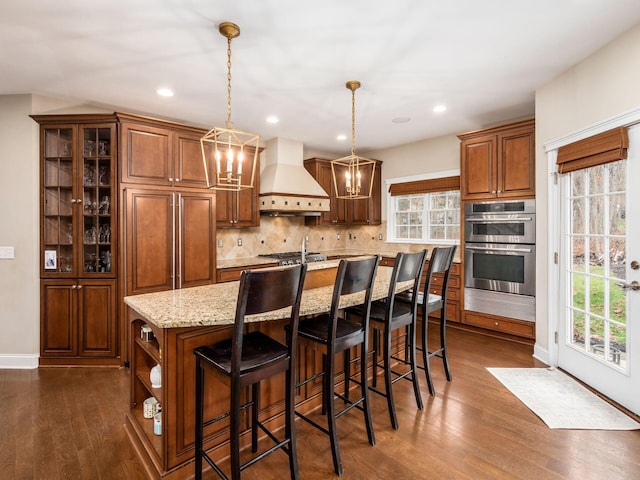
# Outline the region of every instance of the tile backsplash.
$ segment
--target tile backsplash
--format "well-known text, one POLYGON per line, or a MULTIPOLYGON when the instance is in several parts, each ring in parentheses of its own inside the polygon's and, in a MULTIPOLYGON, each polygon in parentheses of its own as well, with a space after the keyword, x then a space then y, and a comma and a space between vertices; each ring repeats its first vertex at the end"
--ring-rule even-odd
MULTIPOLYGON (((367 251, 390 252, 394 255, 398 244, 389 244, 384 241, 386 237, 386 223, 376 226, 333 227, 313 226, 306 226, 304 217, 276 217, 262 216, 260 227, 233 229, 218 229, 217 234, 218 247, 217 252, 217 260, 229 260, 238 258, 251 257, 263 254, 296 251, 301 250, 301 243, 304 236, 308 236, 307 251, 330 251, 346 249, 359 249, 367 251)), ((425 245, 412 245, 402 244, 398 250, 408 251, 418 250, 425 245)))

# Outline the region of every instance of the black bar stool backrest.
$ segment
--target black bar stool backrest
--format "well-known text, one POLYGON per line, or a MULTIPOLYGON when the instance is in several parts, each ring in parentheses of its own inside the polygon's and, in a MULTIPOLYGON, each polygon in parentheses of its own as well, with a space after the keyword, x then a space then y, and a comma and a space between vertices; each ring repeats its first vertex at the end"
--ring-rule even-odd
POLYGON ((252 270, 245 270, 241 274, 232 342, 232 368, 239 372, 243 337, 245 316, 277 310, 291 306, 290 325, 289 331, 292 336, 288 342, 289 357, 297 343, 297 336, 299 320, 299 311, 302 292, 302 288, 307 268, 307 264, 252 270))
POLYGON ((441 296, 444 298, 446 294, 446 289, 448 282, 449 274, 457 246, 453 245, 448 247, 437 247, 433 249, 428 268, 426 282, 424 290, 425 294, 424 302, 428 304, 428 294, 431 288, 431 282, 433 278, 433 274, 439 273, 443 273, 443 279, 441 296))
MULTIPOLYGON (((395 289, 397 284, 412 280, 414 281, 413 289, 414 293, 418 291, 428 250, 424 249, 414 253, 405 253, 399 252, 396 257, 394 264, 394 268, 389 286, 388 299, 393 299, 393 301, 387 301, 387 308, 390 313, 391 318, 396 299, 395 289)), ((417 306, 417 296, 412 294, 411 301, 412 306, 411 311, 415 313, 417 306)))
POLYGON ((369 319, 373 287, 380 257, 378 256, 373 256, 369 257, 359 257, 351 259, 342 259, 339 265, 333 291, 331 309, 330 314, 333 320, 328 344, 332 344, 336 337, 336 328, 341 296, 346 295, 359 293, 364 291, 364 303, 365 311, 362 317, 362 321, 369 319))

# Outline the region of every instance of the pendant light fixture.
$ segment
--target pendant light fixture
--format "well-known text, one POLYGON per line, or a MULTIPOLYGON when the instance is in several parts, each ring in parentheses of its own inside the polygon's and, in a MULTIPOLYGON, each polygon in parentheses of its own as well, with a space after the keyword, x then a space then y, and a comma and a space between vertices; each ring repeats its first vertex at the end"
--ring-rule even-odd
POLYGON ((227 114, 225 128, 214 127, 200 139, 207 184, 208 188, 215 190, 238 191, 254 187, 255 183, 256 166, 258 162, 260 135, 241 131, 233 128, 231 121, 231 40, 239 36, 240 30, 236 24, 229 22, 224 22, 219 25, 219 31, 221 35, 227 38, 227 114))
POLYGON ((351 90, 352 98, 352 132, 351 155, 331 161, 332 175, 333 183, 337 198, 346 199, 361 199, 371 197, 374 180, 376 161, 355 155, 355 90, 362 86, 359 81, 354 80, 346 82, 346 87, 351 90))

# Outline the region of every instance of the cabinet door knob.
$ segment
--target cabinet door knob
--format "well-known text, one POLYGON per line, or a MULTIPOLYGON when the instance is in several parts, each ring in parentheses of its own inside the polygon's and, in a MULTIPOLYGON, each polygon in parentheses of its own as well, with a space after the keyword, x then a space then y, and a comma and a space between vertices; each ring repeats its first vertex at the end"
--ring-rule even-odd
POLYGON ((77 288, 77 289, 81 289, 82 287, 82 285, 78 285, 77 288))
POLYGON ((169 179, 168 177, 168 181, 173 182, 174 180, 174 179, 170 177, 169 179))
POLYGON ((495 327, 496 326, 499 326, 499 322, 495 321, 497 322, 494 322, 495 327))

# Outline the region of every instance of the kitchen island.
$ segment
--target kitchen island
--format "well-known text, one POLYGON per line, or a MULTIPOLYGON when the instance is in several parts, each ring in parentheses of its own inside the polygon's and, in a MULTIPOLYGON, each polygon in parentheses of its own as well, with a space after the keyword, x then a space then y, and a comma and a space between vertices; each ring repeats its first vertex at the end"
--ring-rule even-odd
MULTIPOLYGON (((195 397, 195 360, 193 349, 201 345, 212 344, 231 337, 231 327, 234 320, 239 281, 125 297, 125 303, 130 310, 131 368, 131 396, 125 427, 150 478, 186 479, 193 474, 195 397), (143 401, 152 396, 161 404, 162 430, 160 435, 154 434, 154 420, 144 416, 143 401), (151 369, 156 365, 161 365, 161 387, 153 387, 150 378, 151 369), (143 325, 151 327, 153 338, 141 335, 143 325)), ((338 260, 309 264, 300 310, 301 317, 327 312, 330 306, 338 260)), ((284 374, 261 383, 262 408, 260 415, 270 427, 276 429, 283 424, 284 398, 284 374)), ((285 343, 284 326, 288 321, 289 308, 247 317, 248 329, 261 331, 285 343)), ((228 421, 224 420, 205 428, 205 445, 214 459, 220 459, 228 455, 228 421)), ((205 419, 217 417, 227 411, 229 403, 228 387, 215 383, 212 377, 207 379, 207 385, 213 385, 206 395, 205 419)), ((308 411, 320 405, 321 385, 319 381, 309 383, 296 392, 296 406, 301 411, 308 411)), ((298 354, 297 368, 300 378, 306 378, 321 370, 321 356, 301 347, 298 354)), ((379 266, 373 292, 373 299, 381 299, 387 296, 392 267, 379 266)), ((350 294, 341 300, 341 306, 346 307, 361 303, 363 296, 350 294)), ((398 292, 411 288, 413 282, 406 282, 398 286, 398 292)))

